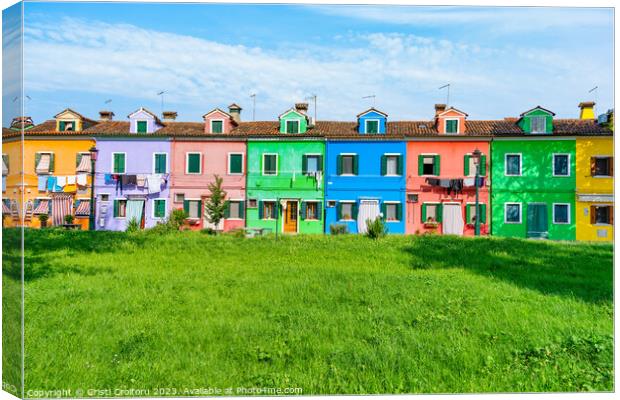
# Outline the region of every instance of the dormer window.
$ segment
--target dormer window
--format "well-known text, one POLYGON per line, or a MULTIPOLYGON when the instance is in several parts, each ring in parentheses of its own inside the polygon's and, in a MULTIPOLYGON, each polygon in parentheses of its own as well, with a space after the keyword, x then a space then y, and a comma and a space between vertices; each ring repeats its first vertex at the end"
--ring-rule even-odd
POLYGON ((531 133, 547 133, 546 128, 546 121, 547 117, 543 116, 532 116, 530 121, 531 125, 531 133))
POLYGON ((223 120, 211 120, 211 133, 218 134, 219 134, 223 133, 223 120))
POLYGON ((531 134, 551 134, 553 131, 553 118, 555 114, 551 111, 538 106, 525 112, 520 115, 520 119, 517 121, 517 125, 521 128, 524 133, 531 134))
POLYGON ((286 123, 286 133, 300 133, 300 125, 299 120, 287 120, 286 123))
POLYGON ((457 119, 446 119, 445 123, 446 125, 445 130, 446 134, 455 134, 459 133, 459 120, 457 119))
POLYGON ((59 121, 59 131, 63 132, 66 131, 75 131, 75 121, 59 121))
POLYGON ((365 132, 369 134, 374 134, 379 133, 379 120, 366 120, 365 122, 366 126, 365 128, 365 132))
POLYGON ((137 133, 147 133, 147 121, 137 121, 137 133))

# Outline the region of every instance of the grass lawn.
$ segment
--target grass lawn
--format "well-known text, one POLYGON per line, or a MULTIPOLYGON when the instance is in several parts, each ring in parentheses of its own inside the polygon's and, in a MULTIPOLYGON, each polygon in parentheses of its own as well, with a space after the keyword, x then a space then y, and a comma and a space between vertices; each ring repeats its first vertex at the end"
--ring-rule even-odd
MULTIPOLYGON (((26 389, 150 388, 176 388, 178 396, 186 388, 288 387, 303 388, 303 394, 421 393, 613 390, 613 350, 612 245, 567 244, 509 239, 467 239, 443 236, 406 237, 394 236, 374 242, 361 236, 306 236, 246 239, 189 232, 161 236, 142 232, 130 235, 120 232, 66 232, 54 230, 27 230, 26 235, 25 277, 26 389)), ((15 260, 18 231, 4 230, 4 260, 15 260)), ((12 285, 19 276, 18 262, 3 263, 4 285, 12 285)), ((5 365, 13 362, 5 349, 5 365)))

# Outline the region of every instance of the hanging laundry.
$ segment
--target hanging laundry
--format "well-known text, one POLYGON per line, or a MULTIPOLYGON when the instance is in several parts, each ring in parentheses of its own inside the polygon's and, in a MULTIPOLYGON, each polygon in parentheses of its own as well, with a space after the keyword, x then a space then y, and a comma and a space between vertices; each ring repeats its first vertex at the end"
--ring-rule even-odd
POLYGON ((457 194, 462 192, 463 186, 463 179, 451 179, 450 181, 450 185, 448 188, 447 194, 449 195, 452 193, 457 194))
POLYGON ((67 177, 65 176, 58 176, 57 179, 56 184, 62 188, 66 185, 67 181, 67 177))
POLYGON ((463 181, 463 186, 466 187, 473 187, 475 184, 475 178, 464 178, 463 181))
POLYGON ((75 185, 76 183, 76 176, 74 175, 69 175, 71 176, 67 176, 67 184, 70 185, 75 185))
POLYGON ((140 187, 146 187, 147 175, 142 174, 138 174, 137 176, 136 174, 137 186, 140 187))
POLYGON ((87 175, 85 174, 79 174, 81 175, 77 175, 76 183, 80 186, 86 186, 87 184, 87 175))
POLYGON ((440 179, 439 186, 443 188, 449 188, 450 186, 450 179, 440 179))
POLYGON ((160 174, 152 174, 147 176, 147 190, 149 194, 155 193, 159 193, 161 190, 162 179, 162 175, 160 174))
POLYGON ((47 178, 47 190, 50 192, 54 192, 56 188, 57 178, 52 176, 48 177, 47 178))
POLYGON ((122 174, 121 179, 123 186, 130 185, 137 185, 137 179, 136 175, 123 175, 122 174))
POLYGON ((63 188, 63 192, 68 193, 72 193, 77 191, 77 185, 75 184, 66 184, 63 188))
POLYGON ((479 187, 483 187, 485 184, 485 177, 479 177, 478 179, 477 186, 479 187))
POLYGON ((47 184, 48 176, 42 175, 44 176, 38 176, 38 190, 41 191, 46 191, 47 189, 47 184))
POLYGON ((114 175, 114 177, 116 184, 116 194, 122 194, 123 192, 123 184, 122 180, 119 175, 114 175))
POLYGON ((440 186, 440 180, 436 178, 426 178, 426 183, 432 186, 440 186))
POLYGON ((104 183, 107 185, 111 185, 116 183, 116 181, 113 174, 104 174, 104 183))

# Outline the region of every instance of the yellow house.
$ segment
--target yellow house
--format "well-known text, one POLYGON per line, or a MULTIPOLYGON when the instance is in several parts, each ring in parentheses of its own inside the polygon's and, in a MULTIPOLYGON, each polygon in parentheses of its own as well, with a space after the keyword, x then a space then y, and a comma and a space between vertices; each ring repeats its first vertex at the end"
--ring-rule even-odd
MULTIPOLYGON (((582 241, 613 241, 613 159, 613 131, 610 130, 608 135, 593 137, 576 137, 576 239, 582 241)), ((595 103, 580 103, 582 109, 581 116, 592 117, 580 119, 593 119, 594 115, 593 108, 595 103), (592 111, 584 110, 584 106, 591 107, 592 111)), ((609 113, 606 118, 610 118, 613 114, 609 113)))
POLYGON ((61 225, 65 223, 65 216, 69 214, 74 216, 74 223, 81 229, 88 229, 91 187, 89 149, 95 145, 95 140, 81 132, 95 122, 68 108, 43 124, 24 126, 24 136, 22 141, 20 124, 15 119, 10 129, 3 129, 3 226, 23 226, 36 228, 41 226, 41 215, 48 215, 47 226, 61 225))

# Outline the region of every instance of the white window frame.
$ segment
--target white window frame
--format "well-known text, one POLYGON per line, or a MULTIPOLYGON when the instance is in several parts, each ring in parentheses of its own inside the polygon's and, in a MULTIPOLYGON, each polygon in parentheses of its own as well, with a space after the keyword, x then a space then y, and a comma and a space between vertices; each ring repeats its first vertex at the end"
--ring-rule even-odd
POLYGON ((504 223, 507 224, 522 224, 522 216, 523 218, 522 211, 522 203, 520 202, 508 202, 504 203, 504 223), (507 218, 507 206, 509 206, 510 205, 518 205, 519 209, 519 220, 518 222, 512 221, 508 221, 507 218))
POLYGON ((384 217, 386 223, 398 223, 403 221, 400 219, 387 221, 387 205, 391 205, 392 204, 396 205, 401 204, 401 211, 402 209, 402 203, 399 201, 383 201, 384 204, 386 204, 386 214, 384 217))
POLYGON ((380 132, 381 121, 382 120, 374 118, 376 119, 365 119, 364 124, 365 124, 364 129, 364 133, 367 134, 379 134, 380 132), (368 122, 377 122, 377 132, 375 133, 370 133, 368 130, 368 122))
POLYGON ((263 208, 262 213, 263 213, 263 217, 261 220, 275 221, 278 217, 277 212, 278 214, 278 203, 277 199, 264 199, 262 200, 261 200, 263 208), (275 219, 270 217, 269 218, 265 218, 264 207, 264 203, 266 202, 273 202, 276 208, 276 217, 275 219))
POLYGON ((200 175, 202 174, 203 166, 203 153, 201 152, 186 152, 185 163, 185 174, 188 175, 200 175), (200 161, 199 165, 200 169, 200 172, 196 173, 197 172, 189 172, 189 155, 193 155, 197 153, 200 157, 200 161))
POLYGON ((146 124, 146 131, 143 133, 148 134, 149 132, 149 125, 148 120, 145 120, 141 119, 139 120, 135 120, 135 133, 137 134, 142 133, 138 131, 139 122, 145 122, 146 124))
POLYGON ((567 225, 571 224, 571 210, 570 203, 552 203, 552 222, 553 224, 562 225, 567 225), (558 205, 566 205, 567 207, 567 211, 568 221, 566 222, 556 222, 555 213, 555 206, 558 205))
MULTIPOLYGON (((114 216, 114 203, 117 201, 124 201, 127 203, 128 199, 127 197, 119 197, 121 198, 116 198, 112 199, 112 215, 114 216)), ((121 217, 121 216, 113 217, 113 218, 122 220, 126 219, 126 209, 125 207, 125 216, 121 217)), ((127 207, 127 204, 125 206, 126 208, 127 207)))
POLYGON ((111 201, 110 198, 111 194, 107 192, 103 192, 105 193, 98 193, 99 201, 100 201, 104 203, 109 203, 111 201), (105 196, 103 195, 108 196, 108 198, 107 200, 103 200, 101 196, 105 196))
MULTIPOLYGON (((591 178, 597 179, 604 178, 602 179, 608 178, 612 178, 612 175, 591 175, 591 178)), ((592 158, 608 158, 612 159, 611 161, 613 164, 613 156, 611 155, 593 155, 592 158)))
POLYGON ((523 159, 522 154, 523 153, 505 153, 504 158, 504 164, 505 168, 504 169, 504 175, 507 176, 522 176, 523 159), (508 156, 519 156, 519 173, 515 175, 516 174, 508 174, 507 167, 508 167, 508 163, 507 162, 508 156))
POLYGON ((284 124, 285 124, 284 129, 285 127, 285 133, 290 133, 288 134, 295 133, 300 133, 301 129, 301 120, 299 119, 291 118, 289 119, 285 119, 284 124), (297 132, 288 132, 288 123, 290 122, 296 122, 297 124, 297 132))
POLYGON ((245 154, 242 152, 229 152, 227 155, 227 175, 236 176, 243 175, 245 172, 245 154), (231 166, 231 156, 233 155, 241 155, 241 172, 239 173, 232 173, 230 168, 231 166))
POLYGON ((112 152, 111 155, 111 166, 110 170, 112 174, 119 175, 125 175, 127 171, 127 153, 125 152, 112 152), (118 154, 122 154, 124 155, 124 159, 125 169, 123 173, 114 172, 114 163, 115 155, 118 154))
MULTIPOLYGON (((245 204, 245 199, 239 198, 232 198, 227 200, 230 202, 235 202, 240 204, 240 207, 245 207, 246 203, 245 204)), ((243 218, 237 217, 231 217, 227 218, 224 219, 234 221, 237 220, 243 220, 243 218)))
POLYGON ((185 199, 185 193, 174 193, 173 198, 173 203, 180 203, 182 204, 185 199), (177 201, 177 196, 179 195, 183 195, 183 200, 179 201, 177 201))
MULTIPOLYGON (((314 157, 318 157, 320 160, 320 158, 322 154, 320 153, 304 153, 303 155, 307 157, 309 156, 314 157)), ((317 159, 317 170, 318 172, 318 168, 323 167, 318 164, 319 159, 318 161, 317 159)))
MULTIPOLYGON (((356 153, 339 153, 339 156, 352 156, 356 157, 359 155, 356 153)), ((353 173, 349 174, 342 173, 342 174, 338 176, 358 176, 353 173)), ((352 168, 353 170, 353 165, 352 168)))
MULTIPOLYGON (((419 155, 423 157, 421 158, 429 157, 433 157, 440 155, 437 153, 420 153, 419 155)), ((430 174, 423 174, 419 176, 423 177, 427 177, 438 176, 440 175, 430 174)), ((434 158, 433 160, 433 173, 434 171, 434 158)), ((424 161, 422 158, 422 162, 424 166, 424 161)), ((424 167, 421 168, 424 169, 424 167)))
POLYGON ((167 174, 169 171, 169 157, 167 152, 154 152, 152 158, 152 170, 154 175, 155 173, 155 165, 156 155, 164 155, 166 156, 166 160, 165 173, 167 174))
POLYGON ((151 216, 153 220, 164 220, 168 215, 168 203, 167 198, 163 198, 159 197, 161 198, 156 198, 152 199, 152 205, 151 216), (158 200, 163 200, 165 205, 164 216, 162 217, 156 217, 155 214, 156 207, 155 206, 155 201, 157 201, 158 200))
POLYGON ((224 120, 222 119, 211 119, 210 122, 210 133, 221 134, 225 133, 224 132, 224 120), (216 133, 213 130, 213 122, 216 121, 223 123, 222 124, 222 132, 216 133))
POLYGON ((262 153, 261 176, 277 176, 279 172, 279 167, 278 169, 279 163, 279 154, 277 153, 262 153), (275 155, 276 159, 275 165, 276 167, 275 174, 266 174, 265 171, 265 156, 269 156, 267 155, 275 155))
POLYGON ((460 134, 460 118, 445 118, 444 121, 444 133, 448 135, 456 135, 460 134), (457 131, 455 132, 448 132, 447 129, 447 122, 450 121, 457 121, 457 131))
POLYGON ((318 211, 318 204, 323 202, 319 200, 301 200, 306 203, 306 216, 304 216, 304 220, 307 221, 311 222, 315 221, 321 221, 320 215, 319 218, 307 218, 307 204, 310 203, 315 203, 318 211))
POLYGON ((571 175, 571 160, 570 153, 553 153, 552 156, 552 175, 555 177, 570 177, 571 175), (555 173, 555 157, 557 156, 567 156, 568 158, 568 174, 566 175, 559 175, 555 173))
MULTIPOLYGON (((383 155, 386 157, 402 157, 402 154, 400 153, 384 153, 383 155)), ((391 177, 399 177, 403 175, 397 174, 399 173, 393 174, 388 174, 387 171, 387 158, 386 161, 386 175, 384 176, 391 177)), ((397 172, 398 170, 398 161, 400 160, 397 160, 397 172)))
MULTIPOLYGON (((588 207, 589 211, 590 212, 591 212, 591 208, 592 206, 597 207, 613 207, 613 204, 605 203, 596 203, 592 204, 588 207)), ((599 226, 604 227, 613 226, 613 224, 609 223, 596 223, 596 221, 593 225, 592 223, 591 226, 599 226)))
MULTIPOLYGON (((339 203, 344 203, 354 205, 356 204, 356 201, 354 200, 338 200, 339 203)), ((346 221, 348 222, 355 221, 355 219, 351 218, 349 219, 340 219, 337 221, 346 221)))
POLYGON ((195 220, 199 220, 204 216, 204 206, 205 205, 201 204, 203 199, 201 198, 185 198, 184 201, 190 201, 199 202, 199 209, 201 217, 190 217, 188 211, 188 218, 186 219, 195 220), (202 211, 200 208, 200 207, 203 207, 202 211))
MULTIPOLYGON (((50 166, 51 164, 51 158, 54 154, 54 152, 53 151, 43 150, 44 151, 39 151, 35 152, 35 157, 37 153, 38 154, 49 154, 50 156, 50 166)), ((37 165, 35 165, 35 174, 38 175, 52 175, 51 168, 50 170, 49 168, 47 173, 39 174, 36 173, 36 169, 37 165)))
POLYGON ((530 120, 530 132, 533 134, 545 134, 549 133, 547 132, 546 119, 549 117, 545 116, 539 115, 529 116, 530 120), (534 126, 533 121, 534 118, 544 118, 543 131, 534 131, 533 126, 534 126))

